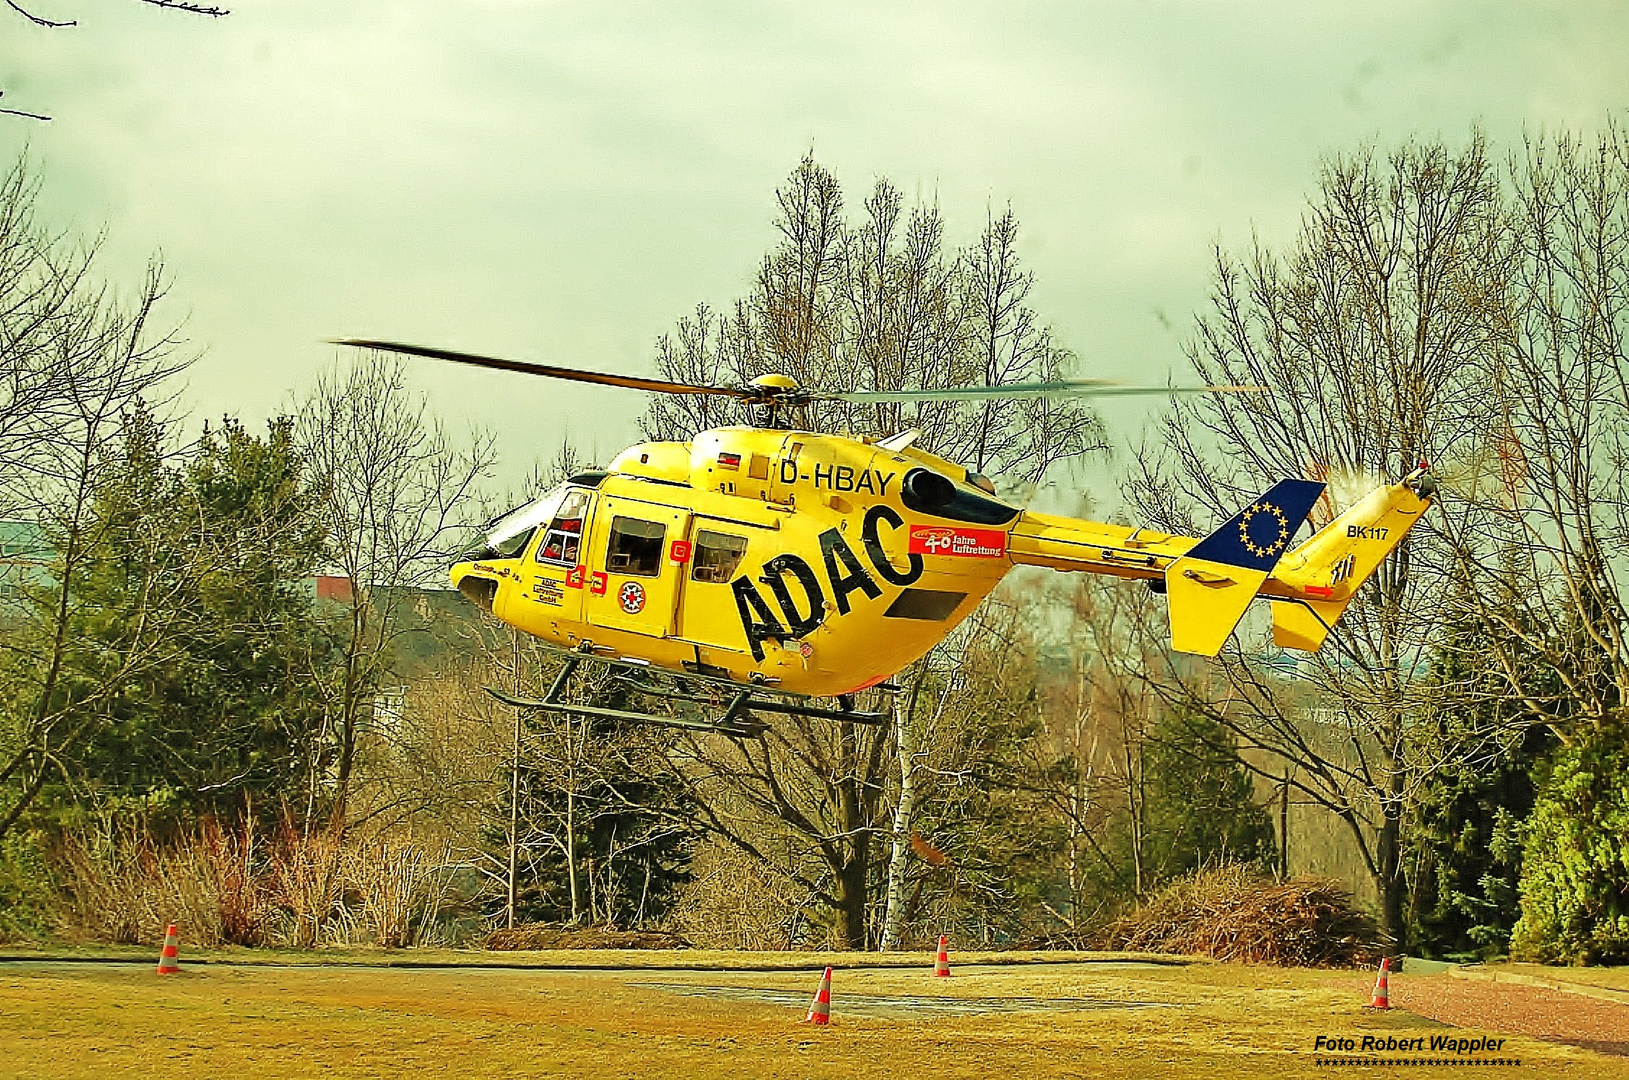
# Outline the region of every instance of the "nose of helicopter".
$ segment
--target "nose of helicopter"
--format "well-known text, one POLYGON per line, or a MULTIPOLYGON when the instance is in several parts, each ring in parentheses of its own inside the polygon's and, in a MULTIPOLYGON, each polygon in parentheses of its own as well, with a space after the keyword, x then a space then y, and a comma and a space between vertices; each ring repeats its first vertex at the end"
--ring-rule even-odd
POLYGON ((491 613, 499 581, 492 575, 490 566, 484 563, 479 566, 473 561, 457 562, 450 568, 449 575, 453 587, 483 610, 491 613))

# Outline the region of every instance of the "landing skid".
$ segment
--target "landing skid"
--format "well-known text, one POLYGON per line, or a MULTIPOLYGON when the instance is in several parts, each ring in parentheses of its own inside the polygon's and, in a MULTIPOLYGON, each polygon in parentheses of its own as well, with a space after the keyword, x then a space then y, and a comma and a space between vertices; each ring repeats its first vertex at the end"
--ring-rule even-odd
POLYGON ((512 707, 579 716, 658 725, 727 735, 736 738, 758 737, 768 725, 753 713, 762 712, 879 726, 888 722, 887 713, 856 710, 851 695, 839 695, 837 710, 763 696, 770 692, 762 685, 743 684, 707 675, 672 675, 647 665, 593 656, 591 647, 567 653, 567 660, 543 699, 522 698, 488 686, 483 689, 497 700, 512 707), (565 687, 582 662, 589 660, 626 671, 615 676, 619 684, 636 693, 716 709, 722 697, 728 699, 721 715, 712 720, 565 703, 561 700, 565 687), (662 676, 671 680, 672 687, 662 686, 651 680, 662 676))

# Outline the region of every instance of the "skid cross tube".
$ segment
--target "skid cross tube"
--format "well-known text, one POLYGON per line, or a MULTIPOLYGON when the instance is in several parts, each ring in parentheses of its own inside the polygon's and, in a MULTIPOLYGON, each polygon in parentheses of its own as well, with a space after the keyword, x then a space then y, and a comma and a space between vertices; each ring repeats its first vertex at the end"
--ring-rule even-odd
POLYGON ((520 698, 491 687, 483 687, 489 694, 504 704, 518 708, 560 713, 569 715, 643 723, 648 723, 699 731, 714 732, 737 737, 754 737, 763 730, 765 724, 749 716, 741 716, 735 702, 718 723, 679 717, 671 717, 591 706, 572 705, 546 699, 541 700, 520 698))
MULTIPOLYGON (((881 725, 887 722, 887 714, 853 710, 851 696, 844 695, 838 699, 845 708, 837 710, 772 701, 748 696, 744 704, 745 709, 839 721, 845 720, 866 725, 881 725)), ((640 694, 705 704, 707 700, 693 693, 664 689, 627 676, 619 676, 618 680, 640 694)))
POLYGON ((550 688, 542 700, 546 702, 553 702, 558 701, 568 679, 573 674, 581 659, 577 656, 571 656, 566 661, 550 688))

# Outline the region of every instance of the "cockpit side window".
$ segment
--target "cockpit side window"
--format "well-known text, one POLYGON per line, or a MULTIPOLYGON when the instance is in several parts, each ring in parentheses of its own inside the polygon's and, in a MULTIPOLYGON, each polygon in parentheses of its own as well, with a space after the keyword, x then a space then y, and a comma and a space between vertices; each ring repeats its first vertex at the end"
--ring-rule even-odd
POLYGON ((573 567, 578 564, 585 519, 589 505, 589 493, 579 489, 568 489, 553 517, 548 524, 543 541, 539 545, 535 558, 538 562, 573 567))

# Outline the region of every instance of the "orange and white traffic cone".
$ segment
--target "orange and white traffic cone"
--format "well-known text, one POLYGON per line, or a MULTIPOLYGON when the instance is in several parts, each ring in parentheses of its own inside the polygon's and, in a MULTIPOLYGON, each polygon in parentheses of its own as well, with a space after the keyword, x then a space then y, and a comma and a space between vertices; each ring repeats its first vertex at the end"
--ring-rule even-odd
POLYGON ((1389 989, 1388 984, 1389 958, 1382 958, 1380 965, 1377 980, 1372 995, 1371 1001, 1367 1007, 1382 1010, 1389 1010, 1389 989))
POLYGON ((179 973, 178 954, 178 935, 177 926, 173 923, 168 925, 166 932, 165 939, 157 969, 158 975, 179 973))
POLYGON ((832 968, 828 966, 825 969, 817 992, 804 1023, 819 1025, 828 1025, 830 1021, 830 1005, 832 968))
POLYGON ((949 965, 948 954, 947 936, 942 934, 939 939, 937 955, 934 972, 934 977, 949 977, 951 974, 949 965))

